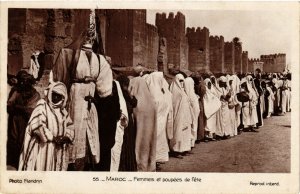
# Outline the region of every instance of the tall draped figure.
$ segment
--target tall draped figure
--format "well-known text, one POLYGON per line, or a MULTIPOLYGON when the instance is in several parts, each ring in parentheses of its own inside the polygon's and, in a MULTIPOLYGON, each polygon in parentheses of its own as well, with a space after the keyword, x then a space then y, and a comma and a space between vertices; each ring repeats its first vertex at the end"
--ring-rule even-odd
POLYGON ((87 30, 83 32, 79 38, 66 48, 63 48, 60 52, 53 68, 53 80, 65 83, 68 89, 70 101, 69 100, 68 108, 75 127, 75 138, 72 149, 71 156, 71 160, 74 165, 72 166, 72 170, 91 170, 95 164, 99 163, 100 159, 100 148, 98 130, 98 120, 97 111, 94 104, 94 96, 95 92, 101 97, 106 97, 112 93, 112 85, 113 81, 112 72, 109 64, 103 55, 98 54, 94 46, 96 44, 95 17, 95 13, 93 10, 90 15, 89 25, 87 25, 87 30))
POLYGON ((193 119, 192 112, 191 114, 190 102, 188 97, 184 89, 184 78, 182 74, 177 74, 174 79, 170 87, 170 90, 172 94, 173 110, 174 127, 173 130, 173 138, 170 142, 170 146, 172 151, 180 153, 186 152, 191 150, 191 130, 193 119))
POLYGON ((135 151, 136 155, 137 169, 139 171, 156 171, 156 153, 157 131, 157 121, 155 103, 150 92, 146 82, 144 78, 140 77, 137 77, 130 80, 129 90, 131 95, 135 96, 137 100, 137 105, 133 110, 136 123, 136 129, 137 127, 136 136, 136 146, 135 151))
POLYGON ((166 81, 163 76, 163 72, 153 72, 146 78, 145 78, 154 101, 156 106, 157 128, 157 134, 156 157, 156 162, 165 162, 169 160, 169 154, 168 156, 169 150, 168 139, 172 138, 173 115, 172 99, 171 94, 168 88, 168 85, 166 85, 166 81))

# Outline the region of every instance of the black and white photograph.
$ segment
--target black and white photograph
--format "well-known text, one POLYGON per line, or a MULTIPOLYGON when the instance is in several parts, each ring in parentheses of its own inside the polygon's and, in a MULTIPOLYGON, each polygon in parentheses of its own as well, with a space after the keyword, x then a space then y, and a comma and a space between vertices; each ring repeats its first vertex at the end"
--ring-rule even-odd
MULTIPOLYGON (((25 180, 27 173, 44 175, 54 173, 58 176, 68 175, 68 179, 76 176, 93 174, 93 181, 109 182, 126 180, 126 184, 148 181, 157 186, 158 179, 150 177, 162 177, 161 185, 187 181, 183 176, 192 175, 191 182, 209 182, 214 185, 211 177, 205 181, 204 175, 252 176, 263 175, 264 179, 248 178, 245 184, 251 193, 251 187, 269 189, 275 192, 292 193, 296 191, 281 181, 272 181, 266 177, 278 176, 296 176, 299 181, 299 159, 292 159, 299 156, 299 83, 294 81, 299 79, 299 21, 291 18, 299 16, 299 3, 278 5, 265 3, 263 9, 257 1, 250 9, 243 6, 239 10, 236 1, 230 9, 230 3, 206 9, 202 7, 191 7, 151 5, 126 7, 93 5, 73 8, 66 6, 9 6, 4 9, 6 16, 6 35, 5 47, 0 50, 7 60, 1 60, 1 96, 4 105, 1 116, 2 132, 1 162, 2 170, 11 175, 22 175, 21 183, 44 184, 42 180, 25 180), (290 188, 285 190, 276 190, 276 186, 290 188), (287 10, 295 4, 298 9, 287 10), (129 172, 134 178, 125 177, 129 172), (162 178, 170 175, 177 178, 162 178), (108 178, 109 173, 115 176, 108 178)), ((192 184, 180 193, 205 193, 204 186, 199 190, 192 184)), ((14 187, 19 178, 10 178, 3 181, 14 187)), ((180 191, 154 190, 153 193, 175 193, 180 191)), ((83 183, 88 185, 94 182, 84 179, 83 183)), ((270 190, 255 190, 254 192, 267 192, 270 190)), ((212 188, 206 192, 217 193, 223 191, 213 192, 212 188)), ((299 193, 299 182, 296 187, 299 193)), ((132 190, 136 193, 143 190, 132 190)))

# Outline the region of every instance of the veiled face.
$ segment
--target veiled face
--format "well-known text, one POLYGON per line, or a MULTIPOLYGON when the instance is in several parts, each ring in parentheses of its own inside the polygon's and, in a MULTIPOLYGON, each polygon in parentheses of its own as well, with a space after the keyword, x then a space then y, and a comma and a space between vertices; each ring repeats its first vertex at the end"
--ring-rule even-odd
POLYGON ((207 84, 208 89, 211 89, 211 82, 208 82, 208 86, 207 84))
POLYGON ((211 80, 212 84, 215 84, 216 82, 216 81, 215 77, 212 77, 211 80))
POLYGON ((62 101, 63 101, 64 97, 61 95, 55 92, 52 92, 52 100, 53 104, 57 104, 62 101))
POLYGON ((245 81, 242 85, 241 83, 241 88, 247 91, 248 91, 247 87, 247 83, 245 81))
POLYGON ((180 84, 181 87, 184 88, 184 80, 179 80, 180 84))
POLYGON ((230 87, 232 85, 233 81, 234 80, 230 80, 229 83, 230 87))
POLYGON ((220 87, 224 87, 225 89, 226 85, 226 82, 219 81, 219 85, 220 87))

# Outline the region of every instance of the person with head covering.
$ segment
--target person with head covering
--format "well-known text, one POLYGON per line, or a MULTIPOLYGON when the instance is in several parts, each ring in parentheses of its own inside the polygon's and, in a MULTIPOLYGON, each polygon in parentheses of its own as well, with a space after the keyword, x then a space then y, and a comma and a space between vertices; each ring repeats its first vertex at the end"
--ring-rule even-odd
POLYGON ((221 106, 221 102, 219 98, 213 91, 213 84, 212 84, 210 79, 208 78, 207 77, 204 81, 206 88, 206 92, 203 97, 204 113, 205 113, 206 121, 205 131, 206 135, 206 139, 213 139, 213 136, 217 129, 219 128, 217 120, 217 116, 219 112, 221 106))
POLYGON ((106 97, 102 97, 102 98, 95 94, 95 104, 98 114, 99 131, 100 153, 100 157, 101 159, 99 164, 96 164, 96 170, 105 171, 118 171, 119 167, 120 157, 123 140, 124 129, 127 125, 128 119, 128 115, 125 101, 120 87, 118 81, 113 81, 112 94, 106 97))
POLYGON ((191 145, 192 149, 195 145, 195 142, 197 138, 198 123, 198 119, 200 111, 199 102, 199 97, 196 95, 194 87, 194 82, 192 78, 191 77, 187 77, 186 79, 185 77, 184 83, 185 91, 189 98, 191 107, 192 121, 191 140, 191 145))
POLYGON ((258 118, 258 123, 256 125, 257 129, 258 128, 263 126, 263 120, 262 107, 261 103, 262 104, 264 98, 263 96, 261 84, 261 73, 258 71, 256 71, 256 75, 253 76, 255 76, 252 81, 252 87, 256 90, 258 95, 257 102, 257 107, 256 107, 258 118))
POLYGON ((274 106, 273 104, 275 99, 273 91, 271 88, 272 87, 272 83, 271 82, 267 82, 266 84, 265 99, 266 109, 265 118, 267 118, 271 117, 271 116, 274 112, 274 106))
POLYGON ((172 139, 173 117, 172 97, 167 84, 163 76, 163 72, 154 72, 149 74, 145 79, 149 88, 149 90, 155 103, 156 108, 157 132, 156 154, 157 170, 160 170, 159 164, 165 162, 169 161, 169 150, 168 139, 172 139))
POLYGON ((32 112, 34 109, 39 99, 41 98, 40 95, 33 86, 35 81, 32 75, 28 74, 26 71, 20 71, 17 75, 17 82, 15 86, 10 91, 7 103, 8 120, 7 137, 7 165, 16 169, 18 168, 20 154, 24 139, 25 131, 28 122, 32 112))
POLYGON ((287 94, 287 112, 290 112, 291 110, 291 73, 287 73, 286 78, 286 82, 287 92, 286 90, 287 94))
POLYGON ((230 116, 229 115, 231 125, 230 130, 231 128, 230 136, 234 136, 237 135, 237 131, 238 125, 236 115, 236 106, 239 105, 239 104, 236 98, 236 93, 239 91, 236 91, 236 79, 233 74, 232 76, 228 76, 228 86, 229 92, 231 95, 231 96, 228 101, 229 112, 230 116))
POLYGON ((136 123, 137 134, 136 135, 136 146, 135 150, 137 166, 137 171, 151 172, 156 170, 156 159, 157 131, 157 127, 156 106, 147 84, 144 78, 140 77, 136 77, 130 80, 129 89, 131 95, 136 97, 137 101, 137 106, 133 110, 134 116, 136 123))
POLYGON ((286 114, 287 110, 289 110, 288 103, 289 105, 289 100, 290 92, 289 87, 290 89, 290 84, 289 80, 285 77, 280 81, 282 81, 282 85, 280 89, 281 94, 280 98, 281 96, 281 101, 280 105, 281 107, 281 111, 283 115, 286 114))
POLYGON ((198 88, 199 86, 198 92, 199 90, 199 110, 200 110, 198 119, 198 123, 197 138, 196 143, 199 143, 204 140, 205 136, 206 116, 205 118, 204 107, 204 99, 203 99, 206 92, 206 87, 203 79, 201 76, 200 82, 198 88))
POLYGON ((66 110, 66 106, 68 98, 66 86, 60 82, 51 82, 45 91, 45 98, 38 101, 37 105, 33 111, 28 123, 24 139, 24 144, 21 152, 19 166, 19 170, 26 171, 63 171, 67 170, 69 162, 69 153, 72 148, 71 145, 74 139, 74 127, 70 118, 69 114, 66 110))
POLYGON ((233 80, 233 85, 234 101, 235 103, 236 125, 238 129, 239 130, 241 123, 241 111, 242 103, 238 100, 237 95, 240 91, 240 80, 238 76, 234 74, 233 76, 232 74, 233 80))
POLYGON ((253 88, 251 84, 251 80, 252 76, 248 75, 248 76, 242 79, 241 81, 241 85, 242 91, 248 92, 247 93, 249 97, 249 101, 243 103, 242 113, 242 117, 243 121, 242 122, 245 130, 246 129, 256 132, 257 131, 253 128, 256 127, 256 123, 258 122, 256 107, 257 103, 257 94, 253 88))
POLYGON ((134 119, 133 110, 137 105, 137 100, 135 96, 131 96, 128 89, 130 80, 124 75, 122 75, 117 78, 117 80, 120 84, 121 88, 126 104, 128 115, 128 124, 124 131, 122 149, 120 158, 119 171, 137 171, 136 157, 135 150, 136 132, 137 134, 136 127, 136 122, 134 119))
POLYGON ((274 102, 274 113, 272 114, 277 115, 278 115, 280 111, 279 109, 280 101, 280 85, 277 74, 273 72, 271 80, 273 87, 272 85, 272 89, 274 94, 275 99, 274 102))
POLYGON ((220 125, 220 130, 217 130, 216 133, 217 136, 223 138, 227 138, 231 135, 233 135, 232 132, 233 130, 230 128, 232 127, 230 117, 230 113, 228 105, 229 99, 230 99, 232 94, 230 93, 227 87, 227 79, 225 76, 221 76, 218 81, 220 90, 221 90, 221 94, 220 98, 221 102, 220 115, 220 121, 219 119, 220 125))
POLYGON ((70 170, 93 170, 96 164, 100 162, 100 148, 98 126, 98 114, 93 99, 95 94, 96 95, 101 98, 109 96, 112 92, 113 79, 111 67, 104 56, 100 54, 100 48, 97 36, 95 17, 95 10, 92 10, 89 14, 89 21, 83 21, 82 25, 88 27, 73 43, 66 48, 61 49, 53 69, 53 80, 63 82, 67 87, 70 99, 68 106, 68 109, 75 126, 75 133, 74 148, 71 155, 72 163, 70 166, 70 170))
POLYGON ((30 62, 30 66, 28 72, 30 74, 35 78, 33 79, 37 79, 39 74, 40 66, 39 62, 38 61, 38 57, 41 52, 37 50, 37 51, 34 52, 31 57, 30 62))
MULTIPOLYGON (((211 79, 212 86, 211 90, 214 94, 216 96, 220 99, 222 95, 222 92, 218 82, 218 79, 213 75, 211 76, 210 77, 210 81, 211 79)), ((217 122, 217 126, 215 130, 216 133, 214 135, 216 138, 217 139, 213 138, 209 138, 209 140, 215 141, 216 139, 220 140, 220 139, 219 135, 216 134, 221 133, 222 133, 221 130, 222 130, 221 127, 221 108, 220 108, 217 113, 216 116, 217 122)))
POLYGON ((182 158, 182 155, 191 150, 191 131, 192 127, 193 117, 191 113, 189 97, 187 95, 184 89, 184 76, 181 74, 177 74, 174 78, 173 82, 171 83, 170 90, 172 94, 173 110, 173 137, 170 141, 170 146, 172 153, 175 157, 182 158))

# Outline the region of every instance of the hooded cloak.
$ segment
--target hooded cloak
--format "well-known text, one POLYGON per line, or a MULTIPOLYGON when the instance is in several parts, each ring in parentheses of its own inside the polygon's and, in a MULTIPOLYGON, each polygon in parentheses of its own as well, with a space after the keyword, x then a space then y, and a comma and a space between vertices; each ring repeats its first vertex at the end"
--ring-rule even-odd
POLYGON ((136 149, 135 149, 137 165, 137 171, 156 171, 156 157, 157 125, 155 103, 153 100, 152 96, 146 82, 144 78, 140 77, 137 77, 130 80, 129 90, 131 94, 136 97, 137 101, 137 105, 134 109, 134 115, 136 122, 137 131, 136 140, 136 149))
POLYGON ((187 77, 184 82, 185 84, 185 90, 189 98, 191 107, 192 121, 192 133, 191 146, 194 147, 196 139, 197 139, 198 121, 198 119, 200 111, 199 102, 199 98, 196 94, 194 88, 194 81, 191 77, 187 77))
POLYGON ((62 145, 58 145, 54 142, 54 138, 60 136, 68 137, 71 143, 74 139, 74 127, 68 113, 65 108, 68 99, 67 90, 64 84, 60 82, 53 82, 48 87, 45 92, 46 99, 39 100, 36 107, 33 112, 27 126, 25 135, 23 148, 20 157, 19 170, 40 171, 58 171, 67 170, 69 162, 69 154, 70 144, 66 143, 62 145), (56 103, 53 102, 52 97, 53 92, 63 96, 62 100, 56 103))
POLYGON ((164 86, 165 80, 162 72, 154 72, 150 74, 145 78, 145 79, 149 87, 149 89, 155 103, 157 114, 156 112, 157 119, 156 117, 157 123, 157 134, 156 157, 156 161, 159 162, 164 162, 169 160, 168 151, 169 153, 169 147, 168 142, 167 140, 172 138, 168 132, 172 126, 173 122, 172 117, 172 101, 170 93, 168 88, 165 84, 164 86))
POLYGON ((174 79, 170 87, 170 90, 172 94, 173 110, 174 127, 173 138, 170 143, 171 150, 175 151, 176 152, 183 152, 191 150, 191 128, 193 120, 192 119, 193 117, 191 113, 189 98, 184 90, 184 88, 181 84, 180 82, 184 83, 184 78, 182 74, 177 74, 174 79))

